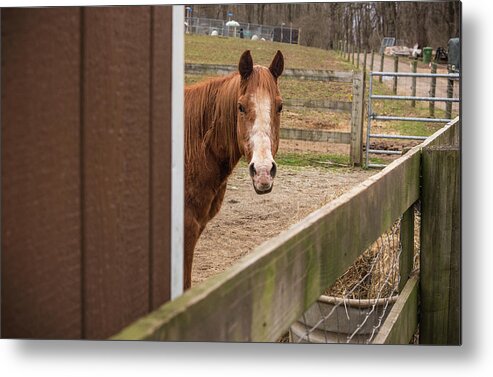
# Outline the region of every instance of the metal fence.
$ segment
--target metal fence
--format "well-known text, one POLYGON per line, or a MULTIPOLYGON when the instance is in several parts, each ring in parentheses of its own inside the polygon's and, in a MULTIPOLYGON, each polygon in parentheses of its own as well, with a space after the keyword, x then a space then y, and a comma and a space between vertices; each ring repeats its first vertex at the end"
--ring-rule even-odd
MULTIPOLYGON (((386 155, 402 155, 402 150, 397 149, 379 148, 378 145, 371 143, 372 139, 412 140, 421 141, 425 140, 427 136, 378 133, 372 133, 372 123, 376 121, 390 121, 413 122, 436 123, 443 123, 444 125, 452 120, 452 110, 458 110, 458 105, 460 101, 457 91, 454 91, 454 81, 459 80, 460 75, 456 73, 427 73, 405 72, 370 72, 369 83, 368 110, 368 120, 366 134, 366 167, 383 167, 387 165, 383 164, 373 164, 369 162, 369 154, 386 155), (415 102, 430 102, 430 117, 402 115, 386 115, 376 113, 373 105, 375 100, 384 101, 410 101, 415 108, 415 102), (410 95, 397 95, 397 89, 393 90, 395 94, 391 95, 380 95, 374 93, 374 77, 382 78, 386 77, 397 81, 398 77, 411 82, 409 86, 401 82, 401 87, 409 87, 411 91, 410 95), (421 78, 430 79, 430 84, 420 85, 429 89, 427 95, 422 91, 416 83, 416 78, 421 78), (435 110, 435 103, 445 103, 444 114, 442 117, 436 117, 435 110), (442 90, 437 84, 437 79, 444 79, 447 83, 442 90)), ((396 111, 391 106, 389 111, 396 111)), ((393 86, 397 88, 397 83, 393 86)))
POLYGON ((297 44, 299 39, 299 29, 290 25, 281 25, 277 26, 254 24, 255 23, 238 22, 238 26, 228 26, 226 20, 194 17, 186 17, 185 32, 189 34, 211 35, 215 35, 227 37, 240 37, 241 30, 245 39, 263 39, 269 41, 274 41, 297 44))

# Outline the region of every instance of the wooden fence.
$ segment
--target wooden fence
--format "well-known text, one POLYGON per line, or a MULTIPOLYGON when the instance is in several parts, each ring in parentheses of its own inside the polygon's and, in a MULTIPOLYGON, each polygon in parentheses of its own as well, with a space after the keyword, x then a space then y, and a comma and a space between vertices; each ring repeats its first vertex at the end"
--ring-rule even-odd
POLYGON ((460 176, 458 143, 460 130, 458 118, 424 142, 349 192, 314 212, 296 225, 260 246, 232 268, 194 287, 182 296, 170 302, 116 334, 112 339, 139 339, 197 341, 274 341, 313 304, 322 292, 337 280, 364 250, 402 216, 403 247, 401 262, 402 291, 376 338, 374 343, 408 343, 420 322, 420 343, 441 344, 460 344, 460 278, 459 271, 460 249, 460 199, 459 194, 460 176), (411 240, 413 234, 412 206, 420 199, 422 208, 421 229, 421 278, 408 278, 412 263, 414 244, 411 240), (422 304, 418 317, 418 299, 422 304))
MULTIPOLYGON (((364 111, 365 72, 340 72, 328 70, 291 69, 286 68, 283 73, 283 76, 299 80, 309 80, 329 82, 341 82, 352 83, 352 101, 311 100, 303 99, 284 99, 283 102, 287 108, 307 108, 320 109, 329 111, 346 112, 351 114, 350 132, 335 132, 319 130, 293 129, 281 129, 281 138, 308 141, 316 141, 336 143, 350 144, 350 163, 353 165, 361 166, 363 162, 363 133, 364 111)), ((229 65, 199 64, 185 63, 185 72, 189 74, 212 75, 222 75, 237 71, 237 67, 229 65)))
POLYGON ((2 80, 1 118, 2 148, 2 202, 1 325, 2 337, 48 339, 106 338, 131 322, 161 305, 170 298, 171 169, 172 37, 172 8, 168 6, 137 6, 133 7, 97 7, 9 8, 1 10, 2 80))

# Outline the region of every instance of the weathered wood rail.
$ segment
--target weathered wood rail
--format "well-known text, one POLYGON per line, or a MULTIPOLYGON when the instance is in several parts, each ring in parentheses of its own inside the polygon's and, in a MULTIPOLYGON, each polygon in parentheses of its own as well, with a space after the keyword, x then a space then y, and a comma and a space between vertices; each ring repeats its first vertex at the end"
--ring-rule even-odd
MULTIPOLYGON (((327 81, 338 82, 352 82, 353 78, 353 72, 342 72, 330 70, 321 70, 299 69, 286 68, 283 72, 283 76, 303 80, 327 81)), ((239 68, 235 65, 204 64, 189 63, 185 63, 185 74, 216 75, 221 75, 236 72, 239 68)))
MULTIPOLYGON (((305 132, 298 132, 298 135, 306 137, 297 140, 312 141, 320 141, 334 143, 341 143, 350 144, 350 164, 360 166, 363 162, 363 136, 364 106, 365 72, 341 72, 328 70, 292 69, 286 68, 283 73, 283 76, 298 80, 306 80, 330 82, 339 82, 352 83, 352 101, 315 100, 284 98, 284 105, 288 108, 309 108, 328 111, 343 112, 351 113, 350 131, 343 134, 346 135, 331 134, 326 131, 320 130, 308 130, 305 132)), ((185 74, 212 75, 222 75, 238 71, 237 66, 231 65, 203 64, 185 63, 185 74)), ((280 136, 287 135, 290 140, 295 133, 289 132, 283 132, 280 136)))
POLYGON ((350 144, 351 140, 350 133, 344 132, 329 131, 319 130, 301 129, 287 128, 281 128, 280 133, 281 139, 311 141, 326 142, 335 143, 350 144))
MULTIPOLYGON (((422 151, 426 148, 439 145, 448 145, 458 140, 459 123, 458 118, 384 169, 350 191, 316 211, 294 226, 259 247, 229 270, 194 287, 178 298, 166 304, 116 334, 113 339, 176 340, 185 341, 273 341, 285 332, 319 296, 328 287, 346 270, 363 251, 383 233, 422 196, 420 191, 422 160, 422 151)), ((398 299, 375 341, 379 343, 408 343, 417 326, 418 280, 414 278, 407 280, 398 299)), ((461 317, 456 308, 445 307, 441 304, 442 312, 454 312, 455 326, 443 321, 453 316, 434 318, 433 324, 447 331, 446 338, 453 344, 459 339, 457 321, 461 317)), ((421 281, 421 286, 428 285, 430 289, 422 289, 421 300, 425 302, 435 295, 449 289, 436 285, 437 280, 430 276, 421 281)), ((421 230, 422 237, 432 237, 437 235, 425 228, 421 230)), ((455 291, 446 302, 458 305, 454 298, 460 297, 455 291)), ((453 277, 449 268, 447 277, 452 281, 453 277)), ((421 252, 428 254, 432 252, 425 247, 421 252)), ((407 247, 405 252, 413 252, 413 247, 407 247)), ((457 175, 458 171, 449 171, 450 175, 457 175)), ((454 289, 460 287, 460 283, 454 283, 454 289)), ((440 221, 431 216, 430 221, 440 221)), ((452 231, 441 227, 444 232, 452 231)), ((453 208, 455 215, 459 209, 453 208)), ((455 256, 459 255, 455 248, 455 256)))

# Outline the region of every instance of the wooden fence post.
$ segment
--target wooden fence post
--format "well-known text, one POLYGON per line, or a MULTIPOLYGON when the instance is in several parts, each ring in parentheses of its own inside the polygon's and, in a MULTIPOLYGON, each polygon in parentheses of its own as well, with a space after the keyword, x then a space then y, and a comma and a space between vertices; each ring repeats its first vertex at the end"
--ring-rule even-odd
POLYGON ((403 214, 400 226, 400 238, 402 249, 399 259, 399 271, 400 275, 399 288, 399 292, 401 292, 407 281, 413 268, 414 256, 414 204, 403 214))
MULTIPOLYGON (((397 94, 398 77, 394 76, 393 83, 393 95, 397 95, 397 94)), ((398 73, 398 64, 399 60, 398 55, 394 55, 394 72, 398 73)))
POLYGON ((352 97, 353 95, 351 118, 351 133, 350 156, 350 163, 354 166, 361 166, 363 162, 362 160, 363 136, 363 122, 364 106, 365 76, 366 76, 364 71, 362 72, 355 72, 353 80, 353 88, 352 97))
MULTIPOLYGON (((411 84, 411 96, 415 97, 416 95, 416 77, 412 77, 411 84)), ((416 73, 417 71, 417 60, 413 60, 415 61, 412 61, 412 73, 416 73)), ((414 100, 411 101, 411 106, 414 107, 416 106, 416 101, 414 100)))
MULTIPOLYGON (((436 77, 432 77, 430 87, 429 96, 433 98, 435 97, 436 89, 436 77)), ((435 115, 435 102, 430 100, 429 105, 429 109, 430 117, 434 117, 435 115)), ((431 74, 435 74, 437 70, 437 64, 433 62, 432 61, 431 68, 431 74)))
POLYGON ((367 52, 365 48, 363 54, 364 52, 363 62, 362 71, 365 72, 366 72, 367 56, 367 52))
MULTIPOLYGON (((384 70, 384 55, 385 57, 384 53, 382 53, 380 63, 380 72, 383 72, 384 70)), ((384 76, 379 76, 379 82, 382 83, 383 77, 384 76)))
POLYGON ((460 182, 460 152, 458 146, 433 146, 422 150, 422 191, 421 238, 420 268, 421 276, 421 299, 420 344, 442 344, 457 345, 461 343, 460 330, 460 182))
POLYGON ((370 71, 373 71, 374 65, 374 51, 372 48, 371 55, 371 60, 370 67, 370 71))
POLYGON ((356 68, 359 69, 360 59, 360 45, 358 45, 357 49, 357 53, 356 68))
MULTIPOLYGON (((453 88, 454 84, 452 79, 447 79, 447 98, 453 98, 453 88)), ((446 118, 451 119, 452 115, 452 102, 446 102, 446 112, 445 116, 446 118)), ((448 73, 450 74, 451 72, 449 69, 448 73)))

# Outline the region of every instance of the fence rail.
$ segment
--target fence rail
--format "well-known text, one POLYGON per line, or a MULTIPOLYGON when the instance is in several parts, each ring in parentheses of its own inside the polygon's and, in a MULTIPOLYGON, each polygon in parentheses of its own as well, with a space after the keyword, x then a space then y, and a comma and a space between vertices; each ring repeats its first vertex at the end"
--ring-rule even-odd
MULTIPOLYGON (((352 72, 325 70, 297 69, 298 68, 285 68, 282 76, 303 80, 327 81, 340 82, 352 82, 355 74, 352 72)), ((209 74, 218 75, 237 72, 238 68, 236 65, 206 64, 192 63, 185 63, 185 74, 209 74)))
MULTIPOLYGON (((194 341, 274 341, 314 303, 324 289, 332 284, 363 251, 387 229, 420 198, 420 173, 422 148, 443 143, 458 137, 458 119, 436 133, 421 145, 413 148, 405 155, 349 192, 316 211, 294 226, 260 246, 232 268, 187 291, 184 295, 170 302, 116 334, 112 339, 144 339, 194 341)), ((416 306, 407 299, 396 306, 384 325, 388 334, 384 337, 383 342, 401 339, 402 325, 415 326, 405 319, 414 312, 416 306)), ((408 297, 415 298, 415 288, 411 279, 403 292, 409 292, 408 297)), ((404 332, 406 338, 410 336, 410 330, 404 332)))
POLYGON ((280 139, 294 140, 311 141, 324 142, 346 144, 351 144, 351 134, 348 132, 327 131, 321 130, 297 129, 293 128, 281 128, 280 133, 280 139))

